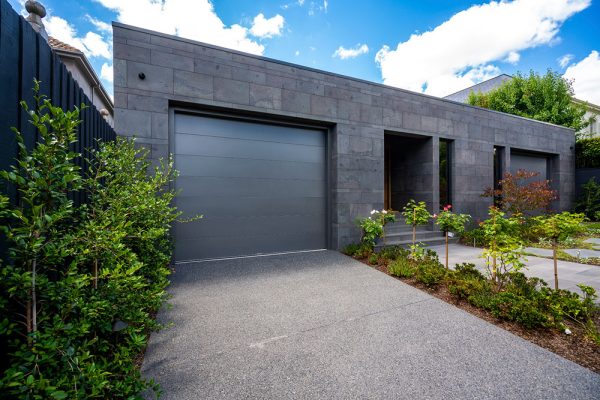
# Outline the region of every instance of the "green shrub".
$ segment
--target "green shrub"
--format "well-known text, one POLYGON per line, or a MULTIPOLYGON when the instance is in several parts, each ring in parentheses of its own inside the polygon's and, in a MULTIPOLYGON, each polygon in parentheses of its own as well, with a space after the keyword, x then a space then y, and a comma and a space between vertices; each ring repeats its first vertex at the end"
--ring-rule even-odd
POLYGON ((575 212, 584 213, 587 218, 594 221, 597 221, 600 213, 600 184, 596 183, 594 176, 588 180, 588 182, 582 186, 582 191, 575 205, 575 212))
POLYGON ((428 287, 433 288, 438 286, 444 279, 446 275, 447 270, 438 261, 434 260, 430 260, 423 262, 419 263, 416 270, 415 279, 419 282, 428 287))
POLYGON ((551 326, 551 322, 548 317, 538 306, 535 300, 520 296, 510 292, 500 292, 493 296, 488 307, 495 317, 517 322, 527 328, 531 329, 541 327, 547 327, 551 326))
POLYGON ((387 260, 395 260, 399 258, 405 258, 409 256, 410 252, 400 246, 389 246, 381 249, 379 253, 380 257, 381 257, 387 260))
POLYGON ((575 147, 575 151, 576 165, 579 168, 595 168, 600 167, 600 137, 594 137, 590 138, 586 138, 577 140, 575 147))
POLYGON ((397 276, 403 278, 410 278, 414 277, 416 272, 416 268, 413 261, 405 257, 400 257, 390 263, 388 267, 388 272, 392 275, 397 276))
POLYGON ((38 104, 29 114, 41 140, 30 150, 26 150, 20 133, 16 133, 21 152, 12 170, 0 172, 0 176, 19 193, 20 202, 10 205, 0 196, 0 227, 7 238, 9 261, 0 271, 1 310, 0 335, 6 343, 6 354, 2 354, 6 367, 0 382, 0 394, 10 398, 135 398, 144 389, 158 390, 153 382, 142 379, 134 361, 145 346, 150 332, 160 328, 152 316, 164 301, 171 255, 170 226, 179 213, 169 205, 175 193, 168 189, 175 176, 170 163, 160 166, 147 176, 148 162, 144 151, 136 150, 133 142, 122 139, 115 143, 104 144, 93 156, 91 169, 83 178, 74 161, 78 155, 68 150, 75 140, 75 129, 79 121, 79 110, 65 112, 42 97, 36 97, 38 104), (88 204, 76 208, 70 199, 76 191, 86 191, 90 200, 88 204))
POLYGON ((352 257, 360 251, 361 245, 356 243, 352 243, 343 247, 342 252, 342 253, 352 257))
POLYGON ((484 229, 482 227, 478 227, 471 230, 463 232, 461 235, 461 240, 464 244, 472 246, 487 246, 488 244, 485 233, 484 229))
POLYGON ((377 253, 373 253, 369 256, 368 260, 371 265, 377 265, 379 261, 379 256, 377 253))
POLYGON ((485 276, 476 268, 475 264, 471 263, 462 263, 460 264, 456 264, 455 268, 455 272, 460 278, 467 279, 485 280, 485 276))

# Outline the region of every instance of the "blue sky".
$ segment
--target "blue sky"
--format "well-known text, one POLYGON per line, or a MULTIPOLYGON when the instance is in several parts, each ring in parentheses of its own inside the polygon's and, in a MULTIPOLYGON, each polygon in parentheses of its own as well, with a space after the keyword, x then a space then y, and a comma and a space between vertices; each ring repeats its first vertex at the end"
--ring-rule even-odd
MULTIPOLYGON (((88 0, 41 0, 50 14, 44 19, 50 35, 83 49, 111 94, 112 39, 109 24, 114 20, 303 65, 439 96, 443 96, 499 74, 533 70, 543 73, 548 68, 558 71, 573 80, 577 97, 600 105, 600 0, 519 0, 498 2, 449 0, 394 1, 288 0, 275 1, 259 0, 88 0)), ((22 12, 22 0, 9 0, 17 11, 22 12)))

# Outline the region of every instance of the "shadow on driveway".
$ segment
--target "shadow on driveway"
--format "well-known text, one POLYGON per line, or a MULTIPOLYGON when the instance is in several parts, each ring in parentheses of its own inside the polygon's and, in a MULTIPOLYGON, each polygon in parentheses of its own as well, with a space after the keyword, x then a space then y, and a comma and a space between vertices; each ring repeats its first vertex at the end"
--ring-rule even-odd
POLYGON ((600 392, 600 376, 588 370, 341 254, 331 251, 316 252, 197 263, 178 266, 170 287, 172 308, 159 312, 161 322, 174 322, 174 327, 152 335, 142 370, 144 376, 155 380, 162 385, 164 399, 359 399, 493 399, 596 399, 600 392))

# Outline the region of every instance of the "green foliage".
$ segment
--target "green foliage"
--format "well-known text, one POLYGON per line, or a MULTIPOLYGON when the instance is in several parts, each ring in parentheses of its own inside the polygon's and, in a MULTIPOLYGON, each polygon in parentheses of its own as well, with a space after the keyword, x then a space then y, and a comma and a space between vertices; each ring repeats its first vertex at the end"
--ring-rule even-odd
POLYGON ((388 267, 388 272, 392 275, 397 276, 403 278, 411 278, 415 276, 416 271, 416 267, 414 261, 413 261, 407 257, 399 257, 390 263, 388 267))
POLYGON ((422 201, 417 203, 412 198, 403 209, 402 214, 404 216, 406 224, 411 226, 424 225, 428 223, 431 217, 427 209, 426 203, 422 201))
POLYGON ((507 218, 505 213, 493 206, 489 208, 489 218, 480 224, 487 245, 483 252, 492 280, 497 281, 501 285, 503 275, 511 271, 517 271, 523 267, 521 247, 522 249, 522 241, 519 234, 519 228, 523 221, 520 217, 514 217, 507 218))
POLYGON ((396 260, 400 258, 405 258, 409 257, 410 253, 409 251, 405 249, 400 246, 387 246, 380 250, 379 254, 381 258, 388 260, 396 260))
POLYGON ((369 257, 369 259, 368 260, 371 265, 377 265, 379 261, 379 257, 377 253, 372 253, 369 257))
POLYGON ((467 214, 458 214, 451 211, 451 206, 447 204, 440 213, 434 216, 436 225, 440 227, 442 231, 447 232, 452 232, 457 234, 461 234, 464 232, 465 226, 470 220, 471 216, 467 214))
POLYGON ((476 227, 476 228, 466 231, 461 234, 461 240, 464 244, 474 246, 485 246, 488 244, 486 238, 484 230, 481 226, 476 227))
POLYGON ((572 235, 582 231, 585 228, 581 225, 585 218, 585 214, 577 214, 566 212, 561 213, 534 217, 533 220, 534 222, 533 229, 539 236, 555 240, 563 240, 572 235))
POLYGON ((575 149, 576 167, 581 168, 595 168, 600 167, 600 137, 593 137, 587 138, 578 139, 575 145, 575 149))
POLYGON ((582 186, 582 192, 575 206, 575 211, 585 214, 586 217, 591 220, 598 221, 598 216, 600 216, 600 184, 596 183, 594 176, 587 183, 582 186))
POLYGON ((375 246, 377 239, 382 237, 384 233, 384 226, 389 222, 395 222, 395 217, 394 213, 384 210, 380 211, 376 210, 371 210, 371 216, 360 219, 358 219, 356 223, 362 229, 362 236, 361 241, 365 246, 369 246, 371 249, 375 246))
POLYGON ((428 287, 435 288, 443 281, 446 276, 447 271, 441 263, 436 259, 429 259, 424 261, 419 262, 417 268, 416 267, 415 279, 419 282, 428 287))
POLYGON ((572 82, 562 77, 560 73, 549 70, 542 76, 532 70, 527 77, 518 72, 512 79, 506 81, 498 88, 486 93, 477 93, 471 92, 468 99, 469 104, 494 110, 564 126, 578 131, 586 127, 590 123, 583 118, 587 108, 579 103, 573 103, 573 91, 572 82))
POLYGON ((105 144, 93 156, 90 169, 84 176, 73 161, 78 155, 69 150, 75 139, 75 129, 79 121, 79 109, 65 112, 42 97, 36 97, 37 107, 28 113, 39 134, 39 143, 29 151, 24 145, 22 135, 16 132, 20 150, 16 165, 0 174, 4 182, 17 188, 19 203, 10 205, 0 196, 0 227, 6 237, 9 249, 9 263, 0 270, 0 312, 0 334, 7 345, 5 360, 7 367, 0 381, 0 393, 11 398, 136 398, 143 389, 158 389, 153 382, 142 379, 134 361, 145 347, 149 332, 160 328, 152 316, 164 302, 171 248, 168 229, 179 213, 169 205, 175 194, 168 188, 175 176, 169 162, 147 173, 148 163, 143 152, 135 149, 133 142, 124 140, 105 144), (70 199, 76 190, 88 192, 90 201, 87 205, 75 207, 70 199))

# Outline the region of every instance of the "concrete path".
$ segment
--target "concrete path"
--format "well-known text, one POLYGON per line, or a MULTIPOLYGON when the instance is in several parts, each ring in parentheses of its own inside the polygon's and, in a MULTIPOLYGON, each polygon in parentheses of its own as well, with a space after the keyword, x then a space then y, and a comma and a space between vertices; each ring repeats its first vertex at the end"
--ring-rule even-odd
MULTIPOLYGON (((574 291, 581 293, 577 285, 581 283, 593 287, 600 293, 600 266, 563 261, 558 260, 558 275, 560 288, 574 291)), ((449 263, 451 267, 458 263, 468 262, 476 265, 481 270, 485 270, 485 259, 481 258, 482 249, 458 244, 451 244, 449 248, 449 263)), ((546 281, 550 287, 554 287, 554 273, 553 260, 545 258, 532 256, 525 256, 527 268, 521 271, 528 276, 534 276, 542 279, 546 281)), ((434 246, 430 248, 438 253, 441 263, 445 262, 445 246, 434 246)), ((539 249, 549 251, 551 256, 551 250, 543 249, 539 249)))
POLYGON ((527 399, 593 399, 600 393, 600 375, 592 372, 337 252, 317 252, 179 265, 170 286, 172 308, 164 310, 158 316, 162 322, 174 322, 173 327, 152 335, 143 366, 143 376, 155 378, 162 386, 164 399, 527 399))

